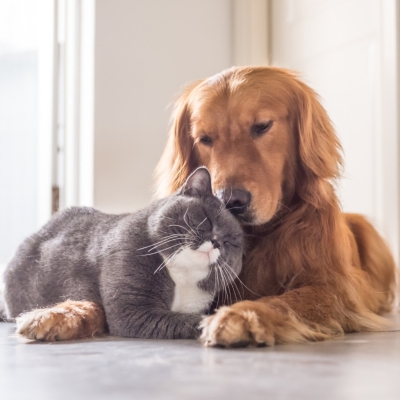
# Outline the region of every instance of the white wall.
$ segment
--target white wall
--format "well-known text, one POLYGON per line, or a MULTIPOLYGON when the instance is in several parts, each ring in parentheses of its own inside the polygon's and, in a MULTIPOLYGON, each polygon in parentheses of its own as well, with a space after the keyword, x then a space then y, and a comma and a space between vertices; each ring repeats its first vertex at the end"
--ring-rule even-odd
POLYGON ((170 113, 166 108, 183 84, 212 75, 231 65, 231 4, 229 0, 150 0, 97 0, 95 23, 95 105, 94 118, 95 140, 94 163, 94 207, 109 212, 120 212, 131 211, 147 205, 151 199, 152 173, 165 145, 170 113))
POLYGON ((323 103, 335 126, 344 148, 345 170, 338 189, 344 210, 365 214, 382 230, 397 255, 399 238, 399 164, 397 106, 397 59, 396 4, 391 0, 272 0, 272 51, 274 64, 298 70, 304 78, 320 95, 323 103))

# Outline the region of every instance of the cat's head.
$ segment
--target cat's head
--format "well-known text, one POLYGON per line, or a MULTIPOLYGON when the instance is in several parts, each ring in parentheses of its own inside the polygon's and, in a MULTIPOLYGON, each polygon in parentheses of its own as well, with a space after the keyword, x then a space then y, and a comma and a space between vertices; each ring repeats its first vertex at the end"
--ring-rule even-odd
POLYGON ((154 244, 154 249, 162 255, 165 265, 171 271, 179 271, 197 279, 200 288, 212 292, 221 290, 237 277, 242 268, 243 234, 240 224, 219 199, 213 195, 210 175, 206 167, 200 167, 191 174, 183 186, 174 194, 168 198, 160 209, 150 217, 149 222, 150 233, 154 244))

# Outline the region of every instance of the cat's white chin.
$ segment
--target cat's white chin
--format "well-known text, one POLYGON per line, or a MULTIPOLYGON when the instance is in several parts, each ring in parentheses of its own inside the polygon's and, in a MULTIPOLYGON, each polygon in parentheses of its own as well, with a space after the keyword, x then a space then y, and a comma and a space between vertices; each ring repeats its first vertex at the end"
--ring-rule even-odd
POLYGON ((199 248, 195 250, 188 248, 181 250, 166 266, 175 284, 174 300, 172 306, 172 311, 189 312, 200 312, 206 310, 212 300, 212 295, 204 291, 198 287, 198 283, 207 277, 210 271, 211 265, 215 263, 220 255, 220 250, 213 247, 212 243, 209 241, 202 244, 199 248))
POLYGON ((209 260, 209 265, 216 263, 220 255, 220 251, 218 248, 214 248, 213 243, 212 245, 211 241, 207 241, 202 244, 196 251, 207 255, 209 260))

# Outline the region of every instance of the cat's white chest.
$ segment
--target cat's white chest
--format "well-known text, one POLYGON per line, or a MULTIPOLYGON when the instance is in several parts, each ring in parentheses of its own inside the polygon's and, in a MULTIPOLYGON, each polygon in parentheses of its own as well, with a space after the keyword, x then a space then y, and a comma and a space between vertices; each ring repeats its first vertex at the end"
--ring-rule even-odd
POLYGON ((199 250, 185 249, 180 252, 167 267, 170 275, 175 284, 174 298, 171 309, 172 311, 188 313, 198 313, 204 311, 210 306, 212 299, 212 294, 203 290, 198 287, 198 283, 205 278, 210 272, 210 257, 217 259, 219 255, 219 249, 212 249, 211 242, 206 242, 201 246, 199 250))

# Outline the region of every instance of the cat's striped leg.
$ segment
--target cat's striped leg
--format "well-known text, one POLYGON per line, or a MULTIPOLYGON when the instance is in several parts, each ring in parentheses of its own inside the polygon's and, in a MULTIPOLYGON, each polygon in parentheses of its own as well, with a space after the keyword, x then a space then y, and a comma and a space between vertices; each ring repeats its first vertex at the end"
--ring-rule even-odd
POLYGON ((34 340, 51 341, 79 339, 92 337, 96 335, 100 335, 106 332, 106 322, 103 307, 96 303, 88 301, 74 301, 68 300, 47 308, 33 310, 19 315, 16 319, 17 328, 16 332, 27 339, 34 340))

